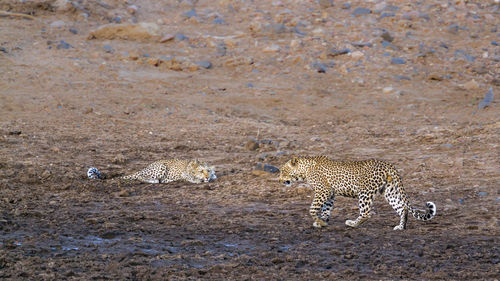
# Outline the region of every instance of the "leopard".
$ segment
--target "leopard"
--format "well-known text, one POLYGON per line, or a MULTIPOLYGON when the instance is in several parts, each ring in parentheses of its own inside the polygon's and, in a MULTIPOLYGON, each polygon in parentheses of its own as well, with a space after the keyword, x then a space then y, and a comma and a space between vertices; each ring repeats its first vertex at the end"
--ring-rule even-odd
POLYGON ((393 164, 381 160, 371 159, 358 161, 350 160, 333 160, 326 156, 294 156, 280 167, 279 181, 289 187, 294 182, 305 181, 307 185, 313 189, 314 193, 313 200, 310 206, 309 212, 314 221, 313 226, 317 228, 327 227, 333 207, 335 196, 341 196, 358 199, 359 215, 355 220, 346 220, 345 224, 350 227, 358 227, 371 217, 371 209, 375 195, 381 194, 392 207, 400 217, 399 225, 394 226, 394 230, 406 230, 408 213, 417 219, 423 221, 428 221, 434 218, 436 214, 436 205, 432 202, 427 202, 425 211, 413 208, 404 189, 401 177, 393 164))
MULTIPOLYGON (((157 184, 183 180, 188 182, 195 183, 212 182, 217 178, 214 167, 198 160, 166 159, 168 160, 159 160, 150 164, 145 168, 137 172, 117 178, 121 180, 132 181, 136 180, 145 183, 157 184)), ((87 172, 87 177, 90 179, 104 179, 100 171, 94 167, 90 167, 87 172)))

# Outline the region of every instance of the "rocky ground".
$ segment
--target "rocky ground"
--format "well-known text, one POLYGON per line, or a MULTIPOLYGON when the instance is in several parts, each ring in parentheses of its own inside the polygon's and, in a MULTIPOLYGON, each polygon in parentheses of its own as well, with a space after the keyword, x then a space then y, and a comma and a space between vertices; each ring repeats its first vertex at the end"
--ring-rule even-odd
POLYGON ((500 9, 498 1, 262 1, 206 1, 30 0, 24 1, 0 0, 0 16, 0 278, 9 280, 30 279, 267 279, 426 279, 447 280, 498 279, 500 270, 500 129, 498 95, 500 88, 500 9), (396 164, 402 176, 411 201, 417 208, 432 200, 437 206, 437 218, 425 224, 410 217, 407 231, 392 231, 399 218, 381 196, 377 199, 373 217, 358 229, 347 228, 343 221, 357 217, 355 199, 337 198, 330 226, 315 230, 307 210, 313 193, 303 184, 288 188, 278 183, 273 168, 295 155, 327 155, 336 159, 379 158, 396 164), (199 158, 216 166, 217 181, 199 185, 180 182, 164 185, 87 180, 85 171, 93 165, 108 175, 119 175, 140 169, 155 159, 174 158, 199 158))

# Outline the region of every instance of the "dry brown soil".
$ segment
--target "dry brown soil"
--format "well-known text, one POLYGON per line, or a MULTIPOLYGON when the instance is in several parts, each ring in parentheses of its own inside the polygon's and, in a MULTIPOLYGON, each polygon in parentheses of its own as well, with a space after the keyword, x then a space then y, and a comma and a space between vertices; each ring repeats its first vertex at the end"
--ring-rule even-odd
POLYGON ((332 7, 328 1, 230 1, 82 0, 78 1, 0 0, 0 10, 31 14, 35 20, 0 15, 0 280, 196 279, 258 280, 370 279, 496 280, 500 275, 500 125, 499 114, 500 8, 494 1, 335 1, 332 7), (397 165, 411 201, 417 208, 432 200, 437 206, 437 217, 426 223, 410 218, 407 231, 392 231, 398 217, 382 197, 377 197, 372 218, 358 229, 347 228, 343 221, 357 217, 357 200, 337 197, 330 226, 320 230, 313 228, 308 212, 312 191, 302 184, 287 188, 276 181, 278 175, 255 169, 258 162, 278 166, 294 155, 327 155, 336 159, 380 158, 397 165), (85 171, 94 165, 109 177, 135 171, 156 159, 173 158, 199 158, 216 166, 218 180, 204 184, 176 183, 161 185, 88 180, 85 171), (155 23, 159 30, 151 36, 88 38, 97 27, 119 20, 123 23, 155 23), (487 108, 478 107, 490 87, 496 96, 487 108), (248 146, 248 140, 257 140, 258 148, 248 146), (337 54, 347 47, 351 53, 337 54))

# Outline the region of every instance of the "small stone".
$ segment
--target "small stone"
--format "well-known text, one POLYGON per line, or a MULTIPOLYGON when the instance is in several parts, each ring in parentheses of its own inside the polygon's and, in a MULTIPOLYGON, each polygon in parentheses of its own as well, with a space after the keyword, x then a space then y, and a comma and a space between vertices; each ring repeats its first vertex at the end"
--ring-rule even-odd
POLYGON ((500 46, 500 42, 499 44, 497 41, 491 41, 491 45, 496 46, 500 46))
POLYGON ((165 35, 161 38, 159 42, 162 43, 164 43, 172 40, 176 37, 175 36, 171 34, 167 34, 165 35))
POLYGON ((123 154, 119 154, 117 155, 112 159, 112 163, 115 164, 122 164, 126 162, 126 158, 123 154))
POLYGON ((55 21, 50 24, 50 27, 55 28, 60 28, 64 26, 65 26, 65 22, 61 20, 57 21, 55 21))
POLYGON ((118 196, 121 197, 129 197, 130 195, 129 191, 125 189, 121 190, 119 193, 118 191, 118 196))
POLYGON ((51 147, 49 150, 56 153, 60 152, 60 149, 56 147, 51 147))
POLYGON ((212 68, 212 63, 209 61, 197 61, 199 62, 195 62, 195 64, 203 68, 208 69, 212 68))
POLYGON ((364 53, 360 51, 355 51, 351 53, 351 57, 355 59, 362 58, 364 55, 364 53))
POLYGON ((216 55, 221 56, 225 56, 227 51, 227 47, 225 43, 223 42, 218 42, 216 46, 216 51, 217 49, 216 55))
POLYGON ((383 92, 384 94, 388 94, 392 92, 393 91, 393 87, 385 87, 384 89, 383 87, 383 92))
POLYGON ((342 6, 342 9, 350 9, 351 7, 352 6, 348 3, 344 3, 342 6))
POLYGON ((396 65, 402 64, 406 64, 406 61, 404 59, 400 58, 392 58, 391 61, 392 64, 398 64, 396 65))
POLYGON ((214 24, 219 24, 223 25, 221 24, 226 24, 225 20, 220 18, 216 18, 211 22, 214 24))
POLYGON ((396 75, 395 74, 394 79, 399 81, 402 80, 406 80, 410 81, 411 79, 410 77, 403 75, 396 75))
POLYGON ((321 9, 325 9, 333 6, 334 5, 333 0, 319 0, 319 5, 321 9))
POLYGON ((382 39, 388 42, 392 42, 394 39, 394 38, 388 31, 384 31, 381 35, 382 39))
POLYGON ((350 53, 351 51, 351 50, 346 48, 344 49, 330 49, 327 54, 327 56, 334 57, 336 56, 350 53))
POLYGON ((0 47, 0 52, 7 53, 8 53, 7 49, 3 47, 0 47))
POLYGON ((465 51, 461 50, 456 50, 454 54, 457 59, 462 59, 462 58, 470 62, 474 62, 475 60, 476 59, 472 56, 466 53, 465 51))
POLYGON ((78 34, 78 30, 75 28, 70 28, 69 31, 73 34, 78 34))
POLYGON ((106 39, 110 40, 114 39, 135 40, 139 40, 146 39, 155 38, 159 36, 159 26, 155 23, 149 23, 143 22, 136 24, 109 24, 103 25, 90 32, 88 39, 106 39))
POLYGON ((259 148, 259 144, 256 140, 252 139, 250 139, 250 141, 249 139, 245 145, 245 148, 249 150, 253 151, 259 148))
POLYGON ((372 47, 373 45, 372 43, 366 42, 354 42, 350 44, 353 45, 353 46, 362 48, 365 47, 372 47))
POLYGON ((493 100, 494 95, 493 93, 493 89, 490 87, 489 91, 486 94, 483 100, 479 103, 478 107, 480 110, 485 108, 486 107, 490 105, 493 100))
POLYGON ((274 44, 271 44, 273 45, 267 47, 263 49, 263 51, 268 53, 272 53, 280 51, 280 47, 278 45, 274 44))
POLYGON ((183 34, 181 33, 177 33, 175 36, 175 40, 180 41, 189 40, 189 38, 183 34))
POLYGON ((195 9, 192 9, 188 11, 183 13, 183 16, 187 18, 197 17, 197 13, 196 13, 195 9))
POLYGON ((419 12, 415 11, 409 11, 411 12, 406 12, 402 14, 401 18, 407 20, 413 20, 419 17, 419 12))
POLYGON ((454 34, 458 34, 459 28, 460 27, 456 24, 451 24, 453 25, 449 25, 447 29, 447 31, 454 34))
POLYGON ((263 163, 257 163, 256 168, 256 170, 261 170, 270 173, 278 173, 280 169, 272 165, 263 163))
POLYGON ((311 68, 318 72, 319 73, 324 73, 326 72, 328 67, 324 64, 320 62, 314 62, 313 64, 312 62, 311 68))
POLYGON ((67 49, 72 48, 72 45, 71 45, 63 40, 60 40, 59 44, 55 47, 58 49, 67 49))
POLYGON ((371 10, 366 8, 360 7, 359 7, 355 9, 352 13, 353 16, 357 16, 371 14, 372 12, 371 10))
POLYGON ((379 19, 382 19, 388 17, 395 17, 395 13, 391 12, 386 12, 382 13, 379 19))
POLYGON ((138 7, 135 5, 131 5, 127 7, 127 12, 132 15, 133 15, 138 11, 138 7))
POLYGON ((112 22, 117 23, 121 23, 121 17, 117 16, 118 17, 114 17, 112 20, 112 22))
POLYGON ((453 145, 448 143, 444 144, 441 144, 442 147, 451 148, 453 147, 453 145))
POLYGON ((479 88, 479 84, 473 79, 464 84, 464 88, 468 90, 475 90, 479 88))
POLYGON ((489 194, 486 192, 478 192, 478 195, 481 196, 486 196, 489 194))
POLYGON ((103 47, 105 52, 108 53, 112 54, 116 51, 109 45, 106 45, 103 47))

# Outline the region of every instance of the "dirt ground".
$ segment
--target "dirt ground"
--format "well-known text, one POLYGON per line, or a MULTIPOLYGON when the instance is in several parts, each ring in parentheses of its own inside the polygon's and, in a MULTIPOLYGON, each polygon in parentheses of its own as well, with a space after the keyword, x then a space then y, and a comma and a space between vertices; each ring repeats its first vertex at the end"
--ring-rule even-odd
POLYGON ((113 280, 183 279, 268 280, 357 279, 498 280, 500 276, 500 112, 497 100, 500 92, 500 6, 494 1, 333 1, 231 1, 82 0, 78 1, 0 0, 0 10, 32 15, 34 19, 0 15, 0 279, 59 280, 113 280), (347 228, 343 221, 357 217, 357 201, 337 197, 330 225, 322 230, 314 229, 308 211, 313 192, 305 185, 284 186, 277 181, 278 174, 262 171, 256 164, 281 165, 293 155, 327 155, 335 159, 382 159, 397 165, 413 206, 423 208, 426 201, 436 202, 438 215, 428 223, 409 218, 407 231, 392 231, 399 218, 382 197, 377 197, 372 218, 358 229, 347 228), (168 158, 198 158, 215 165, 218 178, 214 183, 194 184, 182 182, 160 185, 89 180, 85 172, 93 165, 109 176, 133 172, 156 160, 168 158), (125 35, 94 33, 104 24, 123 24, 125 35), (126 35, 130 24, 150 23, 151 30, 126 35), (481 103, 491 87, 494 99, 481 103))

